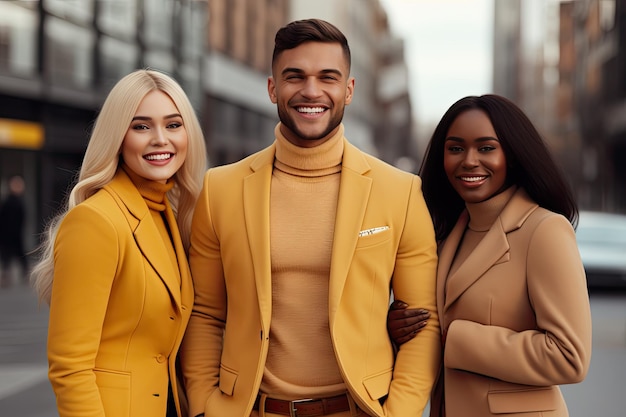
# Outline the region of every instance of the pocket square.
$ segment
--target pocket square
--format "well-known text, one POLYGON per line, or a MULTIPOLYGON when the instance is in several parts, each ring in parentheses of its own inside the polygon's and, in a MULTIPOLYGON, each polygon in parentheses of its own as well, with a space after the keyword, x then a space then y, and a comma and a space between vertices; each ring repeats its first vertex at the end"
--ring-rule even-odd
POLYGON ((389 229, 389 226, 382 226, 373 228, 363 230, 358 233, 358 236, 361 237, 373 235, 379 233, 380 233, 389 229))

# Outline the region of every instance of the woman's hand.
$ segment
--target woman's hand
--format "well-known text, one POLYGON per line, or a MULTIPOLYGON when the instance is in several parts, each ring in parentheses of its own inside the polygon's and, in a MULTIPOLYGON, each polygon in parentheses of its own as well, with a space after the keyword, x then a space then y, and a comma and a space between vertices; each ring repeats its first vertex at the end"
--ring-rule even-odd
POLYGON ((392 341, 398 346, 412 339, 420 331, 425 327, 430 316, 430 311, 419 308, 413 308, 409 309, 407 304, 400 300, 394 300, 389 309, 387 321, 387 327, 389 335, 392 341))

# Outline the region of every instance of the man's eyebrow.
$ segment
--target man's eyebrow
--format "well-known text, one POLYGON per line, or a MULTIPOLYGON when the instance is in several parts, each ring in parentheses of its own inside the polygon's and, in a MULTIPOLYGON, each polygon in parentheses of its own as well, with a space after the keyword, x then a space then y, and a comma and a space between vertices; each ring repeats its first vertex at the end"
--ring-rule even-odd
MULTIPOLYGON (((298 68, 289 67, 284 69, 280 74, 284 75, 288 73, 292 73, 303 74, 305 70, 298 68)), ((326 74, 335 74, 339 76, 343 76, 342 72, 340 70, 336 69, 324 69, 319 71, 319 73, 326 74)))

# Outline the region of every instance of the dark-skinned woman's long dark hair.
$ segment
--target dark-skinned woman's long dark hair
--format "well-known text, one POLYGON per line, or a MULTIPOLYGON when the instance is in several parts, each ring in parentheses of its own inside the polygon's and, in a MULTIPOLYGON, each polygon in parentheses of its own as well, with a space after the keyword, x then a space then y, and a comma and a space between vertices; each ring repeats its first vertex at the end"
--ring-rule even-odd
POLYGON ((448 130, 459 114, 470 109, 480 109, 488 115, 503 149, 507 164, 507 182, 525 189, 529 196, 540 206, 565 216, 575 228, 578 220, 578 209, 570 186, 539 133, 532 123, 519 107, 506 98, 496 95, 467 96, 459 100, 448 109, 436 127, 428 146, 425 157, 420 168, 420 175, 423 181, 423 193, 433 221, 438 242, 444 240, 453 228, 466 204, 449 182, 444 169, 444 148, 448 130))

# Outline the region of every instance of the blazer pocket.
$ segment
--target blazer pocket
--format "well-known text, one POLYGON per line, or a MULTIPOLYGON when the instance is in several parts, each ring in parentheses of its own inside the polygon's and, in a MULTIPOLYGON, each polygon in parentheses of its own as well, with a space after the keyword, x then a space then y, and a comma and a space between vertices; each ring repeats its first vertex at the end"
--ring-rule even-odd
POLYGON ((238 375, 235 371, 229 369, 221 365, 220 369, 219 384, 219 388, 221 392, 227 395, 231 396, 233 395, 234 389, 238 375))
POLYGON ((368 235, 360 236, 357 241, 356 249, 359 249, 378 245, 384 243, 390 239, 392 234, 390 229, 386 229, 378 233, 368 235))
POLYGON ((375 401, 381 399, 389 393, 389 389, 392 377, 392 369, 390 369, 377 374, 367 377, 363 380, 363 384, 371 399, 375 401))
POLYGON ((488 393, 488 402, 490 411, 494 414, 513 413, 520 413, 549 411, 557 409, 560 402, 560 395, 558 389, 554 387, 544 387, 542 388, 505 391, 492 391, 488 393))
POLYGON ((106 415, 119 416, 121 417, 130 415, 130 397, 131 375, 127 372, 99 369, 94 369, 94 373, 96 377, 96 384, 99 390, 102 402, 106 415))

